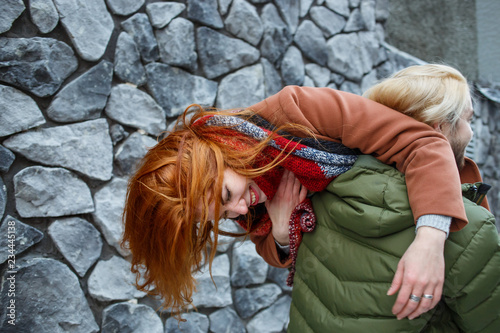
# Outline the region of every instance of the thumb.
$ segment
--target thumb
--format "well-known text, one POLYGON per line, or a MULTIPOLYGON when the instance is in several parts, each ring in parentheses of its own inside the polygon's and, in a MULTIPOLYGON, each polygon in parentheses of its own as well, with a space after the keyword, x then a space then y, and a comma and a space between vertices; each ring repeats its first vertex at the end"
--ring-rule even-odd
POLYGON ((396 293, 399 289, 401 287, 404 273, 404 266, 402 265, 398 265, 398 267, 394 277, 392 281, 391 286, 387 292, 387 295, 392 295, 396 293))

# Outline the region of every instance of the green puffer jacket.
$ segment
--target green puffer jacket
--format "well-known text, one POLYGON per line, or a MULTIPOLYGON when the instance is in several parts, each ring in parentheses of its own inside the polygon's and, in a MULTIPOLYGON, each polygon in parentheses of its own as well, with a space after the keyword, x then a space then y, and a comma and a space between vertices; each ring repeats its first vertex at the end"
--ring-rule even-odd
POLYGON ((317 215, 317 225, 314 232, 305 234, 299 249, 294 280, 288 332, 306 333, 311 332, 371 332, 440 332, 500 332, 500 246, 494 216, 482 207, 465 198, 475 196, 474 185, 463 185, 465 206, 469 223, 463 230, 450 234, 445 246, 445 281, 442 300, 434 309, 413 320, 397 320, 391 311, 397 296, 386 296, 400 259, 415 237, 415 228, 407 197, 404 176, 396 170, 369 156, 360 156, 353 168, 340 176, 328 186, 326 190, 313 196, 314 209, 317 215))

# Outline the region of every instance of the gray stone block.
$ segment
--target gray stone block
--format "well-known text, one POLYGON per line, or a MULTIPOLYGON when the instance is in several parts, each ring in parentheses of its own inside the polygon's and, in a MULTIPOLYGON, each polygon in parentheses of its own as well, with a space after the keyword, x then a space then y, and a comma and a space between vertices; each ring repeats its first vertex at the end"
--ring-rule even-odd
MULTIPOLYGON (((4 219, 0 227, 0 235, 2 236, 0 239, 0 264, 4 263, 8 259, 14 259, 12 262, 9 260, 7 264, 7 270, 16 271, 16 256, 22 253, 42 240, 44 236, 43 232, 14 218, 8 214, 4 219)), ((1 178, 0 179, 0 185, 2 185, 1 178)), ((1 194, 0 199, 1 201, 1 194)))
POLYGON ((81 173, 93 179, 108 180, 111 178, 113 169, 113 147, 109 133, 108 122, 104 119, 98 119, 85 122, 68 125, 58 126, 37 130, 33 130, 17 134, 4 141, 4 145, 8 148, 22 155, 31 160, 52 166, 61 166, 81 173))
POLYGON ((197 291, 192 295, 193 305, 196 307, 214 307, 221 308, 232 304, 231 288, 229 278, 230 265, 228 256, 225 253, 214 258, 212 268, 212 275, 211 277, 207 266, 205 266, 202 272, 199 272, 194 275, 197 283, 197 291))
POLYGON ((117 77, 123 81, 131 83, 137 86, 145 85, 146 81, 146 74, 145 69, 141 62, 140 54, 133 38, 127 32, 121 32, 118 38, 115 51, 114 66, 114 71, 117 77))
POLYGON ((253 66, 243 68, 224 77, 219 84, 217 102, 216 106, 221 109, 244 108, 256 104, 265 98, 264 79, 264 72, 261 64, 257 64, 253 66))
POLYGON ((310 9, 310 14, 312 19, 321 29, 325 37, 328 38, 342 31, 346 24, 346 19, 342 16, 324 7, 316 6, 310 9))
POLYGON ((248 240, 243 242, 234 244, 232 256, 232 265, 231 284, 236 287, 242 287, 254 284, 258 284, 262 283, 266 280, 268 268, 269 267, 262 257, 260 257, 256 251, 255 246, 251 241, 248 240))
POLYGON ((246 327, 248 333, 265 333, 280 332, 287 329, 285 328, 288 326, 289 318, 289 310, 291 302, 291 296, 285 295, 278 300, 270 307, 257 314, 252 320, 250 320, 246 327))
POLYGON ((225 25, 227 30, 237 37, 242 39, 255 46, 258 44, 263 34, 264 29, 260 18, 255 7, 244 0, 234 0, 228 15, 225 20, 225 25))
POLYGON ((192 20, 196 21, 213 28, 223 28, 224 26, 222 19, 217 9, 218 7, 217 0, 187 0, 187 17, 192 20))
POLYGON ((113 304, 105 308, 103 312, 102 328, 101 333, 135 332, 159 333, 163 333, 164 329, 160 317, 156 314, 155 310, 148 306, 140 304, 135 304, 127 302, 123 302, 121 303, 113 304))
POLYGON ((145 293, 136 289, 134 285, 135 281, 135 275, 130 270, 131 264, 123 258, 116 256, 114 256, 107 260, 100 260, 93 270, 88 279, 88 293, 94 298, 100 301, 126 300, 144 297, 145 293))
POLYGON ((132 14, 136 12, 144 5, 145 1, 146 0, 106 0, 107 3, 112 13, 123 16, 126 16, 132 14))
POLYGON ((71 265, 80 277, 84 276, 89 268, 95 263, 101 254, 102 242, 99 231, 91 224, 82 218, 76 217, 60 219, 53 222, 48 228, 48 232, 54 243, 59 251, 71 265))
POLYGON ((187 313, 182 313, 181 318, 187 321, 179 322, 173 317, 168 318, 165 323, 165 333, 187 333, 185 332, 194 333, 209 333, 209 320, 207 316, 203 314, 195 312, 191 312, 187 313))
POLYGON ((109 13, 103 0, 86 0, 84 7, 79 0, 53 0, 56 7, 60 15, 60 20, 79 55, 84 59, 90 61, 96 61, 100 59, 106 50, 109 41, 114 28, 114 23, 109 13))
POLYGON ((0 80, 30 92, 39 97, 44 97, 52 95, 56 92, 67 77, 77 69, 77 60, 71 48, 66 44, 60 41, 50 38, 33 37, 33 38, 0 38, 0 69, 0 80))
POLYGON ((283 55, 291 43, 293 38, 290 29, 281 18, 276 7, 272 4, 267 4, 262 10, 261 17, 264 27, 264 31, 260 49, 262 56, 268 59, 272 63, 278 65, 280 62, 283 55))
POLYGON ((155 61, 159 59, 159 50, 157 42, 154 35, 152 27, 150 23, 146 14, 142 13, 137 13, 125 21, 121 23, 122 28, 130 34, 133 38, 137 46, 142 58, 144 62, 150 62, 155 61))
POLYGON ((270 283, 252 288, 245 288, 237 289, 234 294, 234 305, 239 315, 244 319, 251 317, 256 313, 274 303, 282 292, 280 287, 275 284, 268 284, 270 283))
POLYGON ((305 72, 304 63, 301 52, 300 53, 299 49, 292 45, 289 47, 284 56, 281 65, 281 73, 283 81, 285 85, 302 85, 304 81, 305 72))
POLYGON ((71 122, 95 119, 99 117, 105 105, 111 90, 111 84, 113 73, 113 64, 107 61, 102 61, 93 67, 61 89, 55 97, 47 110, 48 117, 58 122, 71 122))
POLYGON ((6 32, 10 30, 13 23, 25 10, 25 6, 22 0, 3 0, 0 4, 0 34, 6 32))
POLYGON ((244 324, 235 311, 229 307, 218 310, 214 312, 209 315, 210 323, 210 332, 219 333, 224 333, 228 332, 235 333, 246 333, 246 330, 244 324))
POLYGON ((15 159, 15 155, 9 150, 1 145, 0 146, 0 173, 4 173, 8 172, 11 166, 15 159))
POLYGON ((165 111, 167 117, 174 117, 179 115, 191 104, 195 103, 208 106, 213 106, 217 92, 217 82, 209 80, 203 77, 193 75, 181 69, 158 63, 153 63, 146 65, 148 81, 147 85, 148 89, 158 103, 165 111))
POLYGON ((29 9, 32 21, 37 27, 40 32, 44 34, 51 32, 57 25, 59 21, 59 14, 52 0, 29 0, 29 9))
POLYGON ((258 50, 252 46, 238 39, 228 37, 207 27, 201 27, 197 29, 197 40, 198 54, 201 62, 202 68, 206 76, 211 79, 227 73, 234 70, 253 63, 259 59, 260 54, 258 50))
POLYGON ((45 119, 37 104, 31 97, 12 87, 0 85, 0 137, 9 135, 41 125, 45 123, 45 119))
POLYGON ((124 84, 120 84, 113 87, 105 111, 106 115, 110 118, 124 125, 135 127, 143 130, 152 135, 157 135, 166 130, 166 122, 165 113, 163 110, 150 95, 130 85, 124 84))
POLYGON ((114 247, 121 255, 126 256, 130 254, 128 250, 121 248, 120 244, 122 237, 123 231, 122 216, 124 208, 126 194, 127 182, 125 179, 114 177, 110 182, 105 185, 95 193, 94 198, 95 206, 95 210, 92 214, 95 222, 103 234, 108 244, 114 247))
POLYGON ((147 150, 151 148, 157 144, 157 141, 148 136, 144 135, 139 132, 134 132, 120 145, 116 151, 115 156, 115 162, 119 169, 122 175, 129 175, 135 172, 140 159, 146 154, 147 150))
POLYGON ((94 211, 94 206, 88 186, 81 180, 68 170, 60 168, 49 168, 38 166, 24 168, 14 176, 14 181, 16 204, 16 208, 19 214, 23 217, 54 217, 87 213, 94 211))
POLYGON ((295 42, 302 51, 305 56, 320 65, 325 66, 327 62, 326 40, 325 39, 322 32, 313 22, 308 20, 304 20, 300 25, 297 30, 294 39, 295 42))
POLYGON ((98 332, 99 328, 94 318, 76 275, 64 264, 53 259, 41 258, 32 258, 18 263, 17 273, 13 274, 6 271, 3 276, 2 290, 7 290, 15 280, 15 298, 9 297, 9 292, 2 292, 0 296, 0 315, 2 319, 0 323, 0 330, 7 333, 30 332, 46 333, 61 332, 90 333, 98 332), (11 310, 7 308, 12 300, 15 300, 15 325, 9 324, 11 310))
POLYGON ((154 28, 160 29, 164 27, 169 24, 171 20, 180 14, 186 9, 186 5, 182 3, 168 2, 163 3, 161 2, 154 2, 156 3, 151 3, 146 6, 146 11, 149 17, 151 23, 154 28))
POLYGON ((155 34, 158 43, 161 61, 170 65, 182 67, 194 71, 197 67, 197 54, 195 51, 195 44, 194 25, 190 21, 183 18, 176 18, 171 21, 167 27, 161 30, 157 30, 155 34))

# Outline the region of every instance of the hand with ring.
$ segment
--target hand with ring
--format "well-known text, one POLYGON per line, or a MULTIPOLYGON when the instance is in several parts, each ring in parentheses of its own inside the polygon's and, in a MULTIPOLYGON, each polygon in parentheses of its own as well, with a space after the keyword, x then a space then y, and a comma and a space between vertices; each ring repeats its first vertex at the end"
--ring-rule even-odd
POLYGON ((414 241, 407 250, 399 262, 397 270, 390 288, 387 294, 392 295, 399 291, 397 299, 392 310, 393 314, 397 316, 398 320, 408 317, 410 320, 415 318, 435 307, 441 298, 444 281, 444 256, 443 254, 446 235, 443 231, 429 227, 420 227, 414 241))

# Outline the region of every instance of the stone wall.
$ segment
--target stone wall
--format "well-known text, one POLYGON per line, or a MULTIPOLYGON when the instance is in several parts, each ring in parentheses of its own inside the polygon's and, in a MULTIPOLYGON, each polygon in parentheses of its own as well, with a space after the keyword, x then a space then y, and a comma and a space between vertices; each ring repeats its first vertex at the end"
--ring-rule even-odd
MULTIPOLYGON (((0 296, 0 332, 121 332, 128 328, 141 332, 227 332, 282 332, 287 326, 290 288, 285 285, 287 271, 269 267, 256 253, 252 243, 222 237, 212 271, 217 290, 207 271, 197 274, 198 290, 192 301, 199 311, 186 314, 188 321, 180 325, 159 307, 160 301, 134 289, 127 252, 120 248, 121 218, 126 182, 136 162, 186 107, 193 102, 225 108, 248 106, 278 91, 285 85, 327 86, 360 94, 378 78, 420 61, 385 44, 383 24, 388 17, 387 1, 357 0, 196 0, 155 2, 142 0, 7 0, 0 3, 0 236, 0 260, 3 277, 0 296)), ((476 153, 485 169, 484 173, 498 184, 498 104, 494 101, 497 90, 482 88, 487 97, 477 110, 479 129, 476 153)), ((227 230, 237 230, 231 220, 223 224, 227 230)))

